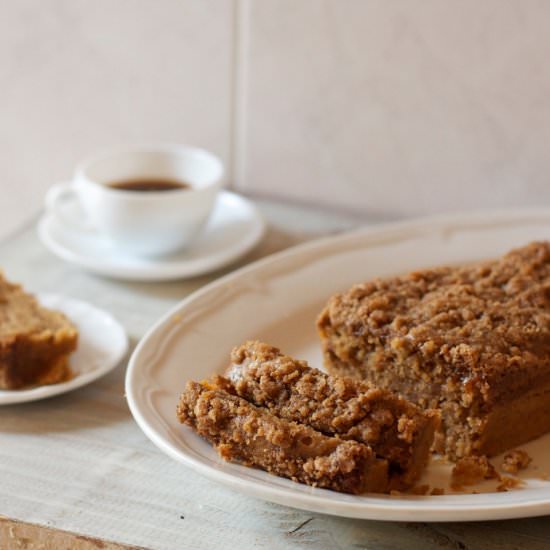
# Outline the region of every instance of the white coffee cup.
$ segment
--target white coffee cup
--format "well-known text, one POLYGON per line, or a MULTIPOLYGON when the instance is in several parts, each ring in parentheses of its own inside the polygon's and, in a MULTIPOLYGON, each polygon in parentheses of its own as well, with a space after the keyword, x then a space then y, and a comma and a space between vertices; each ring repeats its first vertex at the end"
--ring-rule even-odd
POLYGON ((78 165, 72 182, 55 184, 46 194, 46 208, 74 230, 85 231, 97 231, 110 239, 121 251, 136 255, 151 256, 167 254, 185 247, 199 234, 213 208, 218 191, 221 187, 224 170, 222 163, 217 157, 205 150, 177 145, 158 145, 122 149, 100 154, 78 165), (184 183, 188 186, 168 190, 140 191, 116 188, 111 185, 126 181, 145 181, 152 180, 166 180, 184 183), (69 215, 63 205, 66 200, 77 198, 85 214, 85 219, 81 220, 69 215))

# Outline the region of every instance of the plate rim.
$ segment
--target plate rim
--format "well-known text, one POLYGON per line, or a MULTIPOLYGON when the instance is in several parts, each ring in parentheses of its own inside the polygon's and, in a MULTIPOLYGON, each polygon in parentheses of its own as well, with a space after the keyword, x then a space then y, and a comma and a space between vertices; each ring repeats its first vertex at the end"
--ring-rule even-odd
MULTIPOLYGON (((37 401, 70 392, 87 385, 106 375, 117 367, 129 351, 129 340, 127 332, 122 324, 108 311, 98 307, 87 301, 74 298, 63 294, 47 292, 36 292, 34 294, 39 301, 44 298, 50 298, 58 299, 78 305, 84 305, 88 308, 94 310, 107 318, 120 329, 120 333, 123 338, 123 345, 117 355, 107 362, 101 367, 75 377, 67 381, 55 384, 43 385, 28 389, 16 390, 2 390, 0 397, 0 406, 22 404, 37 401)), ((81 337, 81 333, 79 333, 79 340, 81 337)))
POLYGON ((227 251, 218 252, 214 255, 189 261, 184 261, 169 263, 161 259, 151 266, 134 267, 120 266, 115 265, 111 262, 104 264, 98 264, 94 260, 78 254, 61 244, 51 236, 51 232, 48 228, 54 218, 53 214, 44 211, 37 223, 37 233, 44 246, 58 257, 74 265, 94 273, 115 279, 146 282, 178 280, 202 275, 222 268, 239 259, 255 247, 261 240, 265 234, 266 224, 264 217, 254 202, 240 194, 226 190, 221 190, 217 200, 237 200, 241 207, 247 208, 251 213, 250 219, 254 226, 252 231, 248 232, 246 236, 227 251))
POLYGON ((548 514, 550 510, 550 494, 523 502, 488 503, 472 506, 471 495, 420 496, 397 500, 377 498, 374 509, 372 503, 329 501, 327 509, 325 493, 331 493, 324 489, 311 489, 311 494, 293 493, 289 503, 288 489, 239 479, 230 472, 214 469, 209 465, 173 447, 150 425, 140 409, 140 405, 133 392, 133 382, 140 355, 150 339, 174 316, 212 290, 254 272, 305 253, 329 248, 333 245, 360 239, 366 247, 374 243, 377 236, 388 235, 394 240, 411 231, 433 227, 440 232, 445 230, 452 231, 454 226, 464 229, 478 225, 485 227, 498 223, 515 223, 543 218, 550 221, 550 207, 525 207, 525 208, 481 210, 440 214, 363 227, 299 244, 255 261, 211 282, 190 294, 171 308, 153 324, 140 340, 129 359, 125 381, 125 393, 130 410, 137 424, 154 445, 172 458, 196 471, 208 479, 233 488, 240 493, 300 509, 343 517, 392 521, 477 521, 531 517, 548 514), (454 504, 452 509, 443 506, 419 508, 418 503, 428 502, 441 504, 445 502, 454 504), (404 502, 415 503, 408 506, 404 502), (395 502, 400 503, 396 509, 395 502))

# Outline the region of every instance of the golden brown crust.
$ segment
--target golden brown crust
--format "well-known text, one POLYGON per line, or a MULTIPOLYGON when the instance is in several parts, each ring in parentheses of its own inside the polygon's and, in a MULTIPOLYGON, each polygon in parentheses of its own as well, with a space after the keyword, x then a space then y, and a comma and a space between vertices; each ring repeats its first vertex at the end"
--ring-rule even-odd
POLYGON ((295 481, 338 491, 358 494, 366 491, 381 492, 387 490, 387 462, 378 459, 369 447, 353 441, 346 441, 324 435, 307 426, 279 418, 264 409, 256 407, 245 400, 220 389, 209 389, 208 385, 193 382, 189 382, 181 396, 177 413, 180 421, 190 426, 200 435, 213 444, 221 456, 226 460, 260 468, 276 475, 289 478, 295 481))
POLYGON ((311 367, 307 363, 282 354, 279 349, 261 342, 250 341, 232 351, 232 364, 227 372, 236 394, 261 407, 266 407, 277 416, 308 425, 324 433, 358 441, 370 445, 377 455, 389 461, 393 488, 408 488, 419 478, 428 460, 436 424, 436 418, 423 412, 416 406, 390 392, 375 387, 368 383, 340 377, 333 377, 311 367))
POLYGON ((62 313, 41 307, 33 296, 24 292, 20 286, 6 281, 0 274, 0 389, 14 389, 30 385, 55 383, 65 380, 68 376, 67 356, 77 348, 78 332, 62 313))
POLYGON ((488 416, 493 408, 505 404, 550 381, 550 242, 538 242, 513 251, 498 260, 462 267, 445 267, 414 272, 407 275, 357 285, 347 292, 331 298, 318 320, 318 328, 323 344, 325 364, 332 373, 369 379, 376 384, 399 392, 423 407, 439 407, 442 412, 443 426, 440 449, 452 457, 485 452, 481 447, 488 416))

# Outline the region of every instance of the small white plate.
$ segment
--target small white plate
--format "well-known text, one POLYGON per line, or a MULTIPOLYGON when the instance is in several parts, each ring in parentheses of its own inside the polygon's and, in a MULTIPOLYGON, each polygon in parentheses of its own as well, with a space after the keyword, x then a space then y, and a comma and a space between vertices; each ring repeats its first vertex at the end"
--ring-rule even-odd
MULTIPOLYGON (((252 249, 260 240, 264 234, 265 224, 258 210, 252 202, 234 193, 223 191, 219 195, 213 212, 203 232, 189 248, 174 254, 157 258, 140 258, 125 254, 106 238, 92 231, 88 232, 73 230, 48 212, 38 222, 38 233, 41 240, 52 252, 61 258, 96 273, 115 278, 140 281, 156 281, 188 278, 216 270, 236 260, 252 249)), ((80 206, 75 201, 67 201, 67 210, 73 210, 73 217, 80 206)))
MULTIPOLYGON (((462 263, 496 257, 511 249, 537 239, 550 239, 550 210, 539 210, 456 215, 391 225, 370 231, 362 231, 310 243, 270 257, 217 280, 187 298, 158 322, 140 342, 129 362, 126 379, 126 394, 131 411, 142 430, 165 453, 205 476, 249 495, 311 511, 368 519, 411 521, 454 521, 499 519, 550 514, 550 482, 540 479, 550 472, 550 433, 524 446, 534 463, 521 475, 526 484, 524 488, 502 493, 496 492, 496 482, 474 487, 480 494, 447 494, 440 496, 349 495, 306 486, 258 470, 224 462, 210 446, 176 418, 176 404, 187 379, 200 380, 224 369, 228 363, 230 349, 248 339, 260 339, 277 346, 287 353, 317 366, 321 365, 320 345, 314 321, 330 295, 348 288, 355 282, 437 265, 462 263)), ((421 483, 447 489, 450 471, 449 465, 432 462, 421 483)))
POLYGON ((0 405, 4 405, 34 401, 71 391, 90 383, 104 375, 116 367, 128 352, 128 340, 124 328, 108 313, 88 303, 59 295, 49 294, 40 294, 36 297, 43 306, 63 312, 77 328, 79 332, 79 338, 77 350, 70 356, 69 363, 73 376, 70 380, 61 383, 41 386, 19 390, 0 390, 0 405))

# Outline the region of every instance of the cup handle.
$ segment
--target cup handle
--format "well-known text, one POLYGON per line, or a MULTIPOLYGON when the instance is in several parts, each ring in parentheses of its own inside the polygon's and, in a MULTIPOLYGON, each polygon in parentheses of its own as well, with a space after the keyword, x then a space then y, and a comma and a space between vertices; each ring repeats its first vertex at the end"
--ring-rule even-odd
POLYGON ((80 231, 92 231, 94 228, 88 220, 69 215, 61 205, 69 199, 76 199, 77 197, 74 186, 71 182, 60 182, 52 186, 47 192, 45 198, 45 204, 46 210, 54 215, 66 225, 73 229, 80 231))

